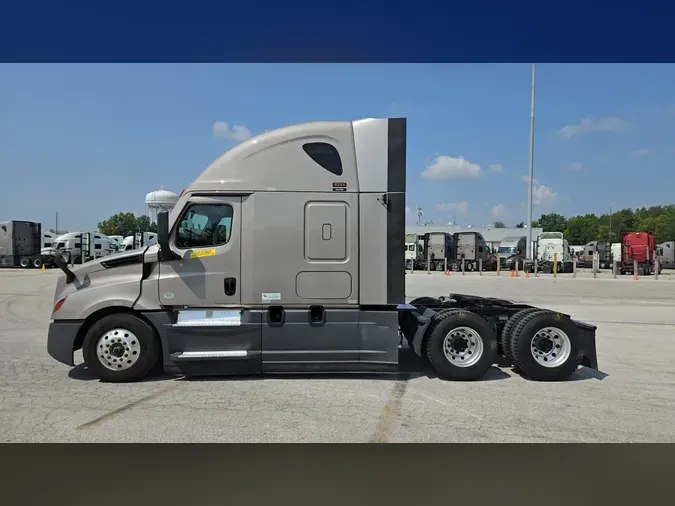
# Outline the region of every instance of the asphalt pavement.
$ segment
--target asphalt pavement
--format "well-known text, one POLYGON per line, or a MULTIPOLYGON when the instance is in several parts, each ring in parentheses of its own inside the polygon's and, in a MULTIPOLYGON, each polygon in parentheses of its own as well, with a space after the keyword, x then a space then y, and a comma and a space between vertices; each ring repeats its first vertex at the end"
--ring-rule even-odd
POLYGON ((508 368, 494 367, 483 381, 466 383, 440 381, 408 349, 401 349, 401 373, 394 376, 359 376, 187 379, 162 377, 135 384, 105 384, 95 380, 81 364, 74 368, 57 363, 46 352, 46 335, 57 271, 0 271, 0 441, 9 442, 675 442, 675 279, 665 274, 658 280, 626 276, 615 280, 608 274, 594 280, 591 273, 578 273, 577 278, 545 276, 512 278, 506 273, 465 274, 417 273, 407 276, 408 297, 461 293, 496 296, 559 310, 598 325, 597 344, 601 373, 581 368, 569 382, 539 383, 525 380, 508 368))

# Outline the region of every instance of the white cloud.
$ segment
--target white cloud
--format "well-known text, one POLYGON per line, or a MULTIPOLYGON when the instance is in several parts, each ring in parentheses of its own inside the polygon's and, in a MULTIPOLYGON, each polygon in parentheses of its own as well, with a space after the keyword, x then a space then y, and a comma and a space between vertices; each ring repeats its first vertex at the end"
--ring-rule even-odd
MULTIPOLYGON (((547 205, 555 203, 558 198, 558 193, 548 186, 540 185, 536 179, 533 180, 532 195, 532 203, 535 205, 547 205)), ((525 183, 529 183, 529 175, 525 175, 520 178, 525 183)))
POLYGON ((647 156, 649 153, 649 149, 645 148, 641 148, 643 149, 637 149, 631 152, 633 153, 630 153, 634 156, 638 157, 647 156))
POLYGON ((502 204, 498 204, 492 208, 492 216, 496 218, 500 218, 506 216, 507 212, 507 207, 502 204))
POLYGON ((630 123, 618 117, 608 117, 596 118, 592 116, 586 116, 577 124, 564 126, 560 130, 560 134, 565 137, 568 138, 578 135, 595 132, 616 132, 626 130, 630 125, 630 123))
POLYGON ((491 172, 495 172, 500 173, 504 171, 504 168, 502 164, 492 164, 488 166, 488 168, 491 172))
POLYGON ((566 170, 573 171, 580 171, 584 169, 584 163, 582 162, 575 162, 565 166, 566 170))
POLYGON ((244 126, 238 125, 230 125, 226 122, 218 121, 212 125, 212 133, 214 137, 219 137, 240 142, 244 141, 250 138, 252 135, 249 129, 244 126))
POLYGON ((430 179, 447 179, 470 178, 480 176, 482 172, 480 165, 471 162, 462 157, 437 156, 432 164, 427 166, 421 175, 425 178, 430 179))
POLYGON ((465 201, 461 201, 463 202, 439 204, 436 207, 437 210, 443 212, 453 212, 460 215, 465 214, 468 210, 469 204, 465 201))

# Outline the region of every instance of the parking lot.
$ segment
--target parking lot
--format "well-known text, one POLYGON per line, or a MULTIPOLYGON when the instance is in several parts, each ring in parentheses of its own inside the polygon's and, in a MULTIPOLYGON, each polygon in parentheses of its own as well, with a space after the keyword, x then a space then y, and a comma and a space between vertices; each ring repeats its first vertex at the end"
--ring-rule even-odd
POLYGON ((601 273, 596 280, 590 272, 578 271, 577 277, 545 275, 511 278, 508 272, 476 274, 415 272, 406 276, 408 297, 462 293, 497 296, 559 310, 598 326, 597 345, 601 374, 582 368, 566 383, 538 383, 525 380, 509 369, 495 367, 482 382, 455 383, 436 380, 406 348, 401 350, 402 369, 398 376, 365 376, 186 379, 165 377, 135 384, 103 384, 92 378, 81 364, 73 369, 54 361, 46 352, 47 329, 57 271, 0 271, 0 441, 14 442, 675 442, 675 275, 664 272, 657 281, 650 276, 634 280, 631 275, 612 279, 611 273, 601 273))

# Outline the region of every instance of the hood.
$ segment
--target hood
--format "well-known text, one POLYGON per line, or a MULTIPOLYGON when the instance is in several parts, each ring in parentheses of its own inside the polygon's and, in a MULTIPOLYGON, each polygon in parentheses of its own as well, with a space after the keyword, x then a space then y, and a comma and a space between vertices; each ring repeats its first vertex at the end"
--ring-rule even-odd
MULTIPOLYGON (((115 253, 91 260, 83 264, 74 266, 69 269, 76 275, 78 279, 82 279, 84 276, 109 268, 114 268, 115 264, 122 265, 126 264, 125 260, 130 260, 141 255, 141 258, 151 246, 146 246, 139 249, 115 253), (108 267, 105 266, 109 263, 108 267)), ((65 274, 62 275, 65 281, 65 274)))

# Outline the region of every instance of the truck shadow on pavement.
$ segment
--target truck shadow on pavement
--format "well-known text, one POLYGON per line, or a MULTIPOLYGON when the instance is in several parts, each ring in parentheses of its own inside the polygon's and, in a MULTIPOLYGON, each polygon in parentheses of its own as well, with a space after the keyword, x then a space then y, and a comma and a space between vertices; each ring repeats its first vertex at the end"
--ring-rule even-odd
MULTIPOLYGON (((84 363, 81 363, 70 369, 67 376, 71 379, 82 381, 98 381, 98 378, 92 373, 88 369, 84 363)), ((146 383, 166 381, 175 378, 175 376, 162 372, 150 375, 137 383, 146 383)))

